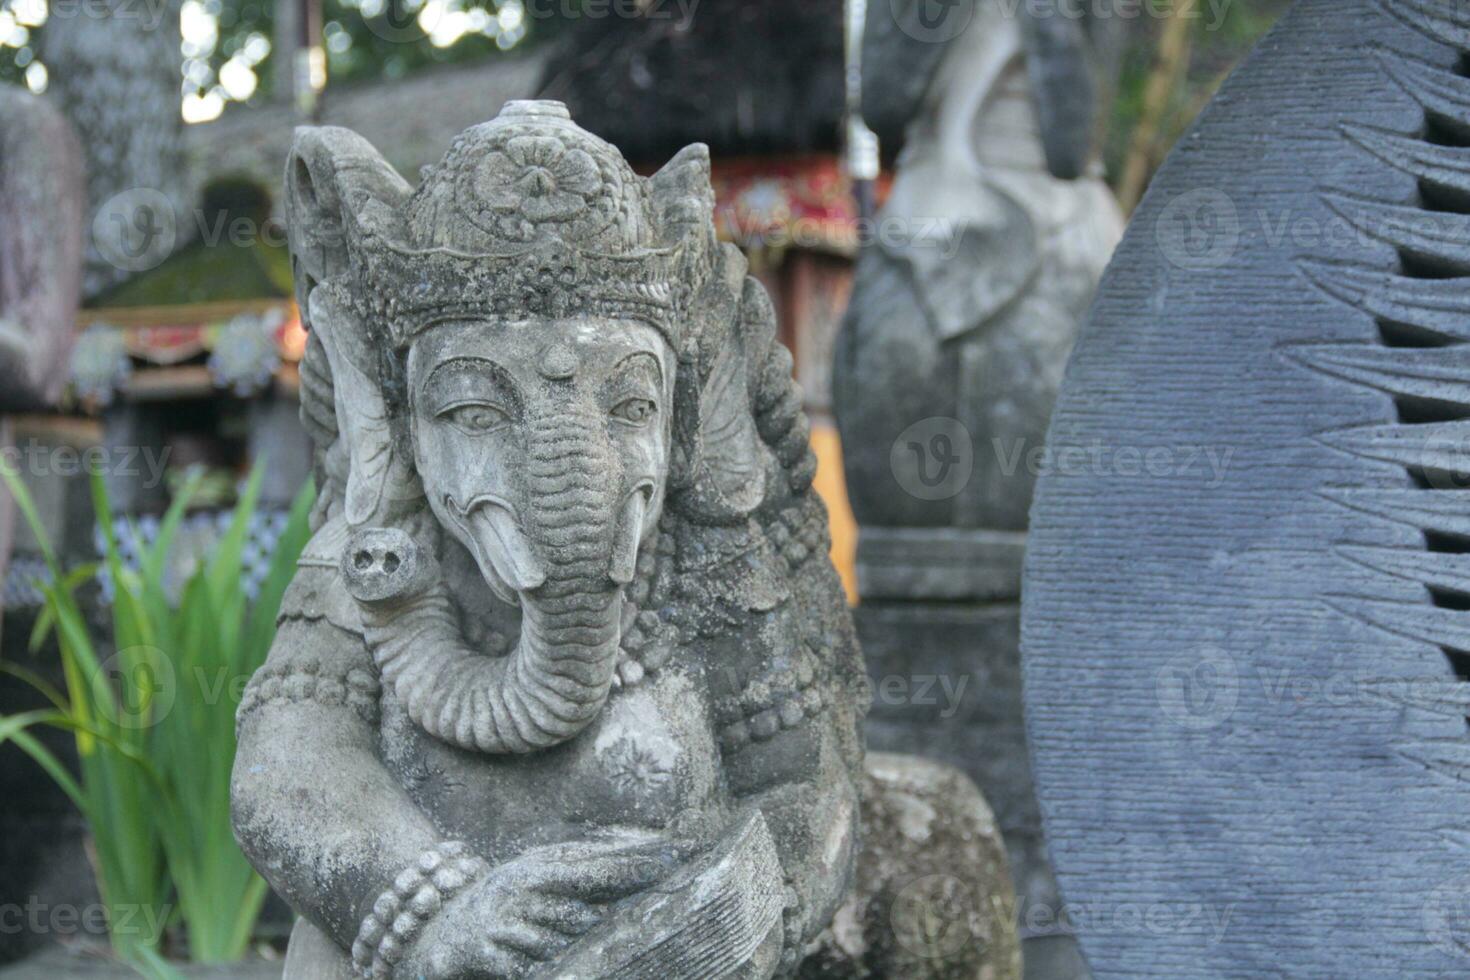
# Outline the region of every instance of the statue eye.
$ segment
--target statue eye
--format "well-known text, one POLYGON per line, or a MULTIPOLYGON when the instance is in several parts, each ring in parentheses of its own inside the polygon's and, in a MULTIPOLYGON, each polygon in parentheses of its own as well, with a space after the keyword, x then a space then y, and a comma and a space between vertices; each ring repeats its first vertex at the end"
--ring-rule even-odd
POLYGON ((624 400, 612 409, 611 415, 615 418, 631 424, 641 425, 647 422, 656 412, 656 407, 653 401, 648 399, 635 397, 624 400))
POLYGON ((473 403, 450 408, 440 413, 439 418, 446 420, 467 433, 475 434, 494 431, 509 422, 509 417, 504 411, 492 405, 480 403, 473 403))

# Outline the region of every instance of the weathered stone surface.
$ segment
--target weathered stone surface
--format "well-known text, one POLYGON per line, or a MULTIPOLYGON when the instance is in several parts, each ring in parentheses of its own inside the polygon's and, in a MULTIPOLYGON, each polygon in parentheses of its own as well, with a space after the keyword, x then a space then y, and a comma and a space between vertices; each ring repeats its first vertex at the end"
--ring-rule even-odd
POLYGON ((1018 532, 954 528, 922 528, 865 526, 858 546, 857 571, 860 591, 866 601, 897 600, 981 602, 1015 600, 1019 595, 1026 534, 1018 532))
POLYGON ((922 980, 1020 980, 1022 959, 1015 924, 1016 913, 1002 838, 986 803, 962 771, 915 757, 875 753, 868 756, 869 782, 861 810, 867 845, 858 858, 854 891, 821 938, 819 950, 807 958, 799 975, 804 980, 851 978, 922 980))
MULTIPOLYGON (((906 132, 920 111, 948 49, 962 43, 956 39, 995 30, 990 15, 1001 9, 1018 26, 1024 47, 1025 66, 1049 171, 1058 178, 1069 179, 1082 175, 1093 160, 1099 120, 1106 112, 1114 86, 1119 50, 1119 31, 1125 19, 1098 5, 1070 5, 1059 0, 1032 0, 1018 4, 998 4, 991 0, 955 0, 940 5, 921 0, 889 0, 868 4, 862 54, 863 76, 862 108, 864 120, 895 153, 905 142, 906 132)), ((977 64, 975 76, 984 76, 985 64, 977 64)))
MULTIPOLYGON (((51 407, 62 391, 80 291, 85 191, 76 136, 61 115, 46 102, 13 85, 0 86, 0 412, 33 411, 51 407)), ((12 744, 0 748, 0 795, 7 803, 0 811, 0 906, 22 908, 29 899, 80 905, 92 889, 80 847, 80 829, 62 793, 12 744)), ((0 449, 13 454, 9 462, 39 460, 40 466, 20 466, 40 504, 41 516, 62 553, 73 557, 79 527, 77 485, 45 464, 58 447, 39 444, 33 431, 17 432, 10 419, 0 420, 0 449)), ((0 487, 0 582, 5 578, 14 546, 33 544, 7 489, 0 487)), ((28 622, 12 613, 5 615, 3 661, 47 669, 27 648, 28 622)), ((12 678, 0 678, 0 712, 9 714, 43 707, 45 701, 12 678)), ((44 938, 35 929, 0 929, 0 962, 24 954, 44 938)), ((48 744, 71 742, 66 736, 48 744)))
POLYGON ((288 216, 299 301, 312 336, 302 368, 302 418, 321 449, 315 531, 284 601, 276 646, 242 699, 234 787, 236 834, 253 863, 303 917, 288 962, 293 978, 349 972, 375 977, 789 977, 849 893, 864 773, 858 725, 865 701, 861 659, 828 548, 805 418, 769 302, 736 249, 715 240, 707 151, 690 146, 652 178, 637 177, 614 148, 574 125, 560 102, 511 102, 494 121, 467 130, 414 191, 359 137, 340 129, 301 130, 287 170, 288 216))
POLYGON ((1062 890, 1087 917, 1078 934, 1097 978, 1427 978, 1465 975, 1470 861, 1467 815, 1466 554, 1466 351, 1470 266, 1465 170, 1470 128, 1470 12, 1450 0, 1301 0, 1230 79, 1155 179, 1105 279, 1069 371, 1048 439, 1055 455, 1103 445, 1109 462, 1096 470, 1047 472, 1038 489, 1025 575, 1025 689, 1037 783, 1062 890))

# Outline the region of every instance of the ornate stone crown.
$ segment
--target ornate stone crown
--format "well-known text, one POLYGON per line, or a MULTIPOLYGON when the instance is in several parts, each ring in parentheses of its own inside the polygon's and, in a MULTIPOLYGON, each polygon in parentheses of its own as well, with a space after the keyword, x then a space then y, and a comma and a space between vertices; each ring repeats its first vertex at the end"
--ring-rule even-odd
POLYGON ((367 286, 376 295, 394 345, 401 349, 434 323, 466 318, 601 316, 639 318, 672 336, 685 292, 683 231, 688 225, 675 217, 674 240, 665 240, 660 203, 614 147, 573 123, 564 104, 547 101, 509 102, 496 119, 462 133, 439 164, 429 170, 401 213, 365 221, 360 246, 367 286))

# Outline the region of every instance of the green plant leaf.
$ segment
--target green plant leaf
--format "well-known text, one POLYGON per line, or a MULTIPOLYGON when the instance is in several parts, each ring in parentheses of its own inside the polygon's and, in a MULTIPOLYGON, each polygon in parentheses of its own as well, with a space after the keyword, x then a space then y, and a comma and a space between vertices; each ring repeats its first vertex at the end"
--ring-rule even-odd
POLYGON ((0 476, 14 498, 17 506, 41 549, 45 561, 54 578, 58 580, 62 578, 61 569, 43 522, 35 508, 33 499, 14 465, 8 460, 0 460, 0 476))
POLYGON ((26 725, 20 725, 10 730, 6 738, 0 738, 0 742, 8 740, 15 744, 40 766, 90 822, 91 815, 90 801, 78 783, 65 766, 28 731, 26 725))
POLYGON ((135 948, 133 967, 143 976, 151 980, 185 980, 184 974, 166 961, 157 950, 145 945, 140 945, 135 948))
POLYGON ((47 698, 58 710, 65 711, 69 708, 63 694, 43 676, 32 670, 17 664, 0 662, 0 672, 17 678, 47 698))
MULTIPOLYGON (((119 546, 104 482, 92 480, 92 498, 103 540, 102 561, 63 571, 23 485, 12 471, 3 474, 46 554, 50 580, 38 583, 46 602, 31 640, 38 645, 55 636, 65 681, 61 690, 25 667, 0 663, 0 669, 29 683, 52 703, 53 708, 0 719, 0 741, 17 743, 74 801, 89 823, 99 889, 107 905, 174 906, 169 922, 186 927, 191 958, 203 962, 238 959, 246 950, 268 888, 236 846, 231 828, 229 789, 238 683, 263 662, 274 638, 277 611, 309 532, 312 489, 306 487, 297 497, 254 604, 247 603, 242 587, 245 547, 265 470, 254 468, 226 530, 208 558, 170 587, 170 560, 187 507, 201 479, 194 473, 175 497, 152 543, 140 544, 138 566, 130 568, 119 546), (113 585, 110 636, 98 636, 77 599, 80 586, 106 572, 113 585), (80 752, 76 777, 32 735, 35 724, 71 730, 80 752)), ((113 936, 114 948, 147 977, 177 978, 155 947, 159 937, 113 936)))

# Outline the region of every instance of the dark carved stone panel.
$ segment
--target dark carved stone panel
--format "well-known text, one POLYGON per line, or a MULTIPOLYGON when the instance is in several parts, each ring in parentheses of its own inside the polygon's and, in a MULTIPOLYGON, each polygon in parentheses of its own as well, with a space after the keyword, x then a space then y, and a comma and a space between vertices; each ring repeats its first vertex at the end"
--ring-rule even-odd
POLYGON ((1025 576, 1025 686, 1036 777, 1054 860, 1066 898, 1085 913, 1082 947, 1097 978, 1425 978, 1463 975, 1470 943, 1464 912, 1470 893, 1470 734, 1467 730, 1467 494, 1466 296, 1470 296, 1469 83, 1462 70, 1470 47, 1470 12, 1451 0, 1302 0, 1227 84, 1155 180, 1111 266, 1068 372, 1048 439, 1055 455, 1096 445, 1170 465, 1049 471, 1039 482, 1025 576))

